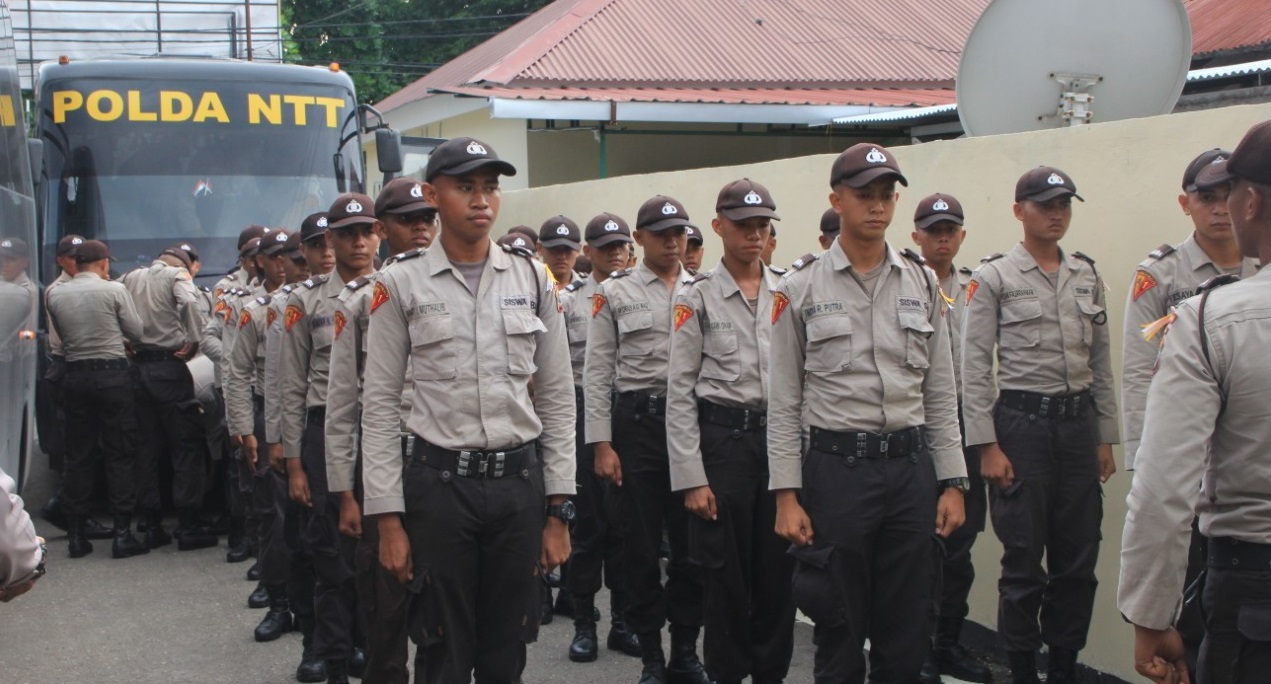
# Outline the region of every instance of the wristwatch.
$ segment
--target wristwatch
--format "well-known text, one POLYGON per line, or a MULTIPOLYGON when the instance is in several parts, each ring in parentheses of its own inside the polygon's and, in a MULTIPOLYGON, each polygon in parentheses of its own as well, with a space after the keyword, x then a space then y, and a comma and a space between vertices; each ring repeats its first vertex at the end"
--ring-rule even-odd
POLYGON ((572 522, 576 516, 576 509, 572 501, 567 500, 559 505, 548 505, 546 508, 546 515, 557 518, 566 523, 572 522))
POLYGON ((970 479, 965 477, 941 480, 937 483, 942 493, 945 489, 952 488, 960 489, 964 494, 970 491, 970 479))

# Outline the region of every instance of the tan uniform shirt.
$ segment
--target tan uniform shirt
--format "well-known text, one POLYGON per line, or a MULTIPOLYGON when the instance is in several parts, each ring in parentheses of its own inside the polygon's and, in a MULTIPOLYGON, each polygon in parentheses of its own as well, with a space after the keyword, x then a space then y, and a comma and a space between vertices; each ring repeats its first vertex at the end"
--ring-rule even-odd
POLYGON ((950 339, 955 379, 959 400, 961 396, 961 323, 965 302, 966 290, 973 273, 970 268, 951 266, 950 276, 941 280, 940 284, 942 296, 948 311, 947 329, 950 339))
POLYGON ((281 357, 281 344, 284 321, 285 308, 290 298, 291 293, 299 283, 283 285, 272 297, 266 315, 264 384, 263 388, 266 441, 272 444, 280 443, 282 439, 281 422, 281 389, 279 379, 279 365, 281 357))
MULTIPOLYGON (((51 317, 47 320, 48 334, 49 353, 54 356, 63 356, 64 352, 61 337, 51 317)), ((45 309, 47 310, 49 293, 57 287, 70 281, 72 277, 64 271, 45 289, 44 298, 45 309)))
POLYGON ((1271 544, 1271 410, 1271 366, 1265 361, 1271 342, 1271 272, 1262 272, 1247 280, 1217 288, 1207 298, 1203 331, 1209 342, 1209 363, 1201 346, 1196 297, 1182 302, 1163 346, 1159 368, 1149 387, 1143 431, 1130 492, 1123 534, 1118 606, 1133 623, 1160 630, 1169 626, 1183 589, 1193 509, 1199 517, 1200 531, 1208 537, 1227 537, 1258 544, 1271 544))
POLYGON ((1089 390, 1094 402, 1098 444, 1119 442, 1118 414, 1111 368, 1104 282, 1089 262, 1063 252, 1055 286, 1021 243, 1003 257, 988 260, 976 271, 968 290, 962 333, 963 412, 967 446, 997 442, 992 412, 997 393, 994 386, 994 347, 997 347, 997 387, 1003 390, 1027 391, 1051 396, 1069 395, 1089 390))
POLYGON ((131 297, 121 283, 105 280, 90 272, 81 272, 68 282, 55 289, 49 296, 49 313, 63 335, 63 347, 68 362, 96 359, 112 359, 127 358, 123 339, 136 340, 141 336, 143 327, 131 297))
POLYGON ((584 386, 584 368, 585 364, 587 335, 592 312, 592 298, 600 286, 591 276, 581 280, 577 280, 560 291, 560 300, 566 323, 574 385, 580 388, 584 386))
POLYGON ((227 292, 233 289, 237 289, 245 285, 245 272, 240 268, 235 268, 219 280, 214 286, 212 291, 213 299, 218 299, 227 292))
POLYGON ((400 260, 377 280, 372 298, 362 421, 365 515, 403 511, 400 405, 408 358, 411 370, 412 408, 408 422, 411 432, 440 447, 453 450, 490 450, 513 448, 539 438, 546 495, 575 493, 575 414, 564 320, 558 307, 554 285, 542 264, 505 252, 491 241, 478 292, 474 295, 439 243, 422 256, 400 260), (535 391, 532 403, 528 386, 532 378, 535 391))
POLYGON ((219 296, 213 306, 212 314, 205 323, 199 338, 200 351, 213 362, 215 370, 215 383, 218 387, 223 385, 225 369, 229 353, 232 349, 233 337, 242 305, 257 295, 250 290, 242 288, 231 288, 219 296))
POLYGON ((339 303, 338 297, 345 284, 336 271, 329 274, 310 278, 294 289, 284 310, 279 363, 281 434, 285 458, 299 458, 301 454, 301 441, 305 427, 307 409, 326 406, 331 346, 334 339, 334 314, 339 303))
POLYGON ((947 324, 947 309, 930 270, 900 255, 889 244, 877 279, 866 292, 837 240, 824 255, 810 263, 796 261, 796 268, 782 279, 774 295, 773 326, 770 342, 768 436, 771 489, 802 489, 802 440, 804 426, 843 432, 889 433, 922 426, 939 481, 966 476, 965 462, 959 445, 956 394, 947 324))
POLYGON ((254 435, 253 394, 261 394, 265 384, 265 336, 269 306, 273 296, 264 294, 250 301, 243 309, 237 322, 237 330, 226 366, 224 390, 228 429, 231 435, 254 435))
POLYGON ((593 297, 592 317, 588 327, 584 376, 585 427, 587 444, 612 441, 611 408, 611 392, 641 392, 661 396, 666 394, 673 297, 679 287, 689 282, 693 276, 681 266, 677 277, 678 285, 672 290, 642 261, 636 268, 616 273, 601 284, 593 297))
POLYGON ((16 495, 16 482, 0 469, 0 589, 28 581, 42 559, 39 540, 29 515, 24 508, 22 499, 16 495))
MULTIPOLYGON (((1146 341, 1143 336, 1143 328, 1169 314, 1171 308, 1195 294, 1198 285, 1222 273, 1196 242, 1194 234, 1176 247, 1163 247, 1156 250, 1137 267, 1126 302, 1124 323, 1121 408, 1126 470, 1133 470, 1135 457, 1139 445, 1148 388, 1160 346, 1161 337, 1146 341)), ((1249 278, 1257 272, 1255 260, 1245 258, 1237 274, 1242 278, 1249 278)))
POLYGON ((779 276, 765 265, 754 309, 722 262, 712 270, 701 272, 676 295, 668 365, 666 427, 672 492, 707 485, 701 452, 697 401, 702 400, 725 406, 762 412, 767 410, 767 383, 772 300, 779 276))
POLYGON ((135 306, 145 326, 138 344, 139 348, 165 350, 178 348, 188 343, 198 343, 204 326, 201 310, 203 301, 187 269, 169 265, 158 259, 147 268, 138 268, 123 275, 121 281, 133 298, 135 306))

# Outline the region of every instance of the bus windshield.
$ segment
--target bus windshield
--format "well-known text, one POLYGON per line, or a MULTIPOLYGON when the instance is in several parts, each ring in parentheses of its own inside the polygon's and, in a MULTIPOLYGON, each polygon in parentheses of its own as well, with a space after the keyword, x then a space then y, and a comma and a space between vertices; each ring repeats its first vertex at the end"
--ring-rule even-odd
POLYGON ((305 216, 328 207, 341 191, 362 190, 356 109, 351 93, 337 86, 296 83, 275 84, 239 81, 206 82, 183 81, 175 86, 142 79, 62 79, 41 84, 38 131, 45 144, 46 165, 44 258, 51 264, 54 247, 60 236, 70 233, 108 241, 120 271, 148 264, 159 251, 177 242, 189 243, 199 252, 202 264, 199 281, 214 280, 237 265, 236 239, 243 228, 253 224, 296 230, 305 216))

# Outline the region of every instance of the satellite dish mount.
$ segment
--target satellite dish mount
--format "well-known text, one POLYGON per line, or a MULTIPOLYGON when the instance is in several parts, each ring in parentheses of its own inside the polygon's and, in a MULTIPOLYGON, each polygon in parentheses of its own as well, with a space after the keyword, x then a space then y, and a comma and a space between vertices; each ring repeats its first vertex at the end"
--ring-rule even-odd
POLYGON ((1057 82, 1062 90, 1056 114, 1039 116, 1038 120, 1044 122, 1058 122, 1060 126, 1074 127, 1089 123, 1093 118, 1094 111, 1090 108, 1095 98, 1088 90, 1103 81, 1103 77, 1096 75, 1052 72, 1049 77, 1057 82))

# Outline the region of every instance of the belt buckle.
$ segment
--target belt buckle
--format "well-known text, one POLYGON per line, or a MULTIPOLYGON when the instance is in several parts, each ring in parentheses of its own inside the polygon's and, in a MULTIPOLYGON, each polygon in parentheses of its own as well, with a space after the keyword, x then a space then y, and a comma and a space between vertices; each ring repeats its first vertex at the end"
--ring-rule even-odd
POLYGON ((646 412, 651 415, 657 415, 656 396, 651 394, 648 394, 646 402, 646 412))
POLYGON ((1043 396, 1040 401, 1038 413, 1043 414, 1043 415, 1048 414, 1051 397, 1047 396, 1043 396))
POLYGON ((503 476, 506 462, 506 457, 507 453, 503 451, 487 454, 487 458, 483 459, 481 469, 482 473, 491 478, 499 478, 503 476))
MULTIPOLYGON (((473 456, 479 456, 479 452, 460 451, 456 460, 456 475, 463 477, 471 477, 473 473, 473 456)), ((478 471, 482 468, 478 465, 478 471)))
POLYGON ((751 411, 747 409, 743 409, 742 419, 742 423, 741 430, 752 430, 751 421, 751 411))

